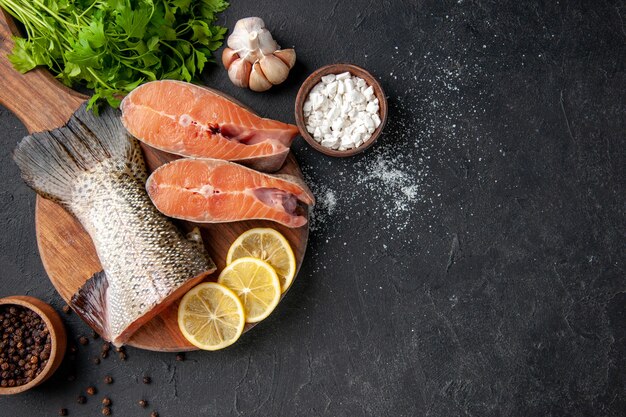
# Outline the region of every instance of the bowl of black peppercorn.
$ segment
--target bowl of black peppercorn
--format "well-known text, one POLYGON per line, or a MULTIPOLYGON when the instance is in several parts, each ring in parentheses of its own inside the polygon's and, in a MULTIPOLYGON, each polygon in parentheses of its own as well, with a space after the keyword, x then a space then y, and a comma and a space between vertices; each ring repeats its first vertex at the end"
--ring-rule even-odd
POLYGON ((31 296, 12 296, 0 299, 0 395, 11 395, 26 391, 42 383, 54 373, 61 363, 67 346, 67 336, 62 320, 53 308, 48 304, 31 296))

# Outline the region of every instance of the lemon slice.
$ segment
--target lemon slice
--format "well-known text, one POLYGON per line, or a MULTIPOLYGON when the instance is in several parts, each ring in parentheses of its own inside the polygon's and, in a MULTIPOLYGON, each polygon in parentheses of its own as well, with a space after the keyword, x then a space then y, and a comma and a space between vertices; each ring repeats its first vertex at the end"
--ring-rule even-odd
POLYGON ((218 350, 226 347, 237 341, 243 331, 245 323, 245 314, 243 305, 235 293, 224 286, 213 282, 209 282, 198 285, 185 294, 181 301, 178 311, 178 322, 180 330, 188 341, 197 347, 204 350, 218 350))
POLYGON ((231 246, 227 255, 227 264, 231 264, 234 260, 245 257, 252 257, 263 260, 270 264, 276 272, 279 278, 282 292, 286 291, 292 282, 296 272, 296 263, 294 254, 289 243, 284 236, 274 229, 268 228, 255 228, 248 231, 239 236, 231 246))
POLYGON ((273 268, 267 263, 261 260, 250 257, 244 257, 236 260, 225 268, 221 273, 218 279, 218 283, 222 284, 235 292, 243 303, 245 313, 246 321, 252 323, 260 321, 267 317, 274 309, 280 300, 281 290, 279 278, 273 268))

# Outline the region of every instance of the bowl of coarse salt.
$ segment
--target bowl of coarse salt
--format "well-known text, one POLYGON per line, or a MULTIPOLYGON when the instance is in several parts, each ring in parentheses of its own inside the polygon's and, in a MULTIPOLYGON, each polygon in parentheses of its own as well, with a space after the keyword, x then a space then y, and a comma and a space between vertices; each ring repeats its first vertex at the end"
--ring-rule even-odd
POLYGON ((295 107, 296 122, 302 136, 315 149, 327 155, 337 157, 345 157, 357 154, 372 146, 381 134, 387 119, 387 101, 383 90, 378 81, 363 68, 349 64, 333 64, 321 68, 311 74, 303 83, 297 95, 295 107))

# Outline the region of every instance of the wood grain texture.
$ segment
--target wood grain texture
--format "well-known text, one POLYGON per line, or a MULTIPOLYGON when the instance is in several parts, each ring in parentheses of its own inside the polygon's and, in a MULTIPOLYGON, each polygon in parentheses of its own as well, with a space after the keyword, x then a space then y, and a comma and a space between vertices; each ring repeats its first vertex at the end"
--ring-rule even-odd
POLYGON ((39 131, 47 130, 51 127, 59 127, 66 123, 70 116, 87 98, 83 95, 68 88, 56 80, 47 70, 39 69, 22 74, 15 70, 7 57, 13 47, 12 37, 18 33, 17 29, 9 15, 0 8, 0 72, 2 79, 0 83, 0 102, 17 116, 31 133, 39 131))
MULTIPOLYGON (((14 70, 6 55, 12 50, 12 34, 17 32, 9 17, 0 10, 0 72, 3 78, 0 93, 0 102, 16 114, 23 122, 30 132, 49 130, 64 125, 72 114, 87 98, 63 86, 47 71, 38 69, 23 75, 14 70)), ((102 269, 91 238, 74 217, 54 202, 38 197, 36 205, 36 234, 41 259, 51 281, 63 299, 68 302, 74 293, 95 273, 102 269)), ((243 232, 255 227, 271 227, 277 229, 288 239, 294 250, 299 271, 305 252, 308 236, 308 225, 297 229, 291 229, 270 221, 247 221, 243 222, 216 224, 194 224, 190 222, 176 222, 182 229, 188 231, 197 226, 201 231, 206 248, 218 267, 217 272, 206 279, 216 281, 218 272, 224 268, 228 249, 233 241, 243 232)), ((133 335, 126 345, 157 351, 183 351, 197 349, 184 339, 177 326, 177 311, 178 303, 174 303, 133 335)), ((141 145, 150 172, 159 166, 178 157, 141 145)), ((294 156, 290 153, 280 173, 302 176, 294 156)), ((247 324, 245 331, 254 326, 247 324)))

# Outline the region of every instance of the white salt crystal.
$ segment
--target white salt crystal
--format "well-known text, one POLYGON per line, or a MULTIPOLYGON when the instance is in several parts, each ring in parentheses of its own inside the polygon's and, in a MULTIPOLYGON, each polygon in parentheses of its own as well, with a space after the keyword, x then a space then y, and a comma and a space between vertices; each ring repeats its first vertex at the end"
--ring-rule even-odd
POLYGON ((355 88, 353 80, 350 78, 344 80, 345 91, 348 92, 354 91, 355 88))
POLYGON ((321 142, 322 146, 328 147, 332 147, 336 145, 337 145, 337 140, 331 137, 332 138, 324 138, 321 142))
POLYGON ((332 82, 328 84, 324 90, 326 95, 330 98, 334 97, 334 96, 337 92, 337 88, 338 84, 337 82, 332 82))
POLYGON ((333 131, 339 131, 343 126, 343 120, 339 118, 335 118, 337 119, 333 120, 331 127, 333 131))
POLYGON ((321 76, 321 81, 325 84, 331 83, 331 82, 335 81, 336 78, 335 74, 329 74, 322 77, 321 76))
POLYGON ((374 95, 374 91, 372 86, 368 86, 363 92, 363 94, 367 100, 371 100, 372 99, 374 95))
POLYGON ((378 113, 379 107, 378 109, 378 105, 370 101, 367 105, 366 107, 366 111, 369 113, 375 114, 378 113))
POLYGON ((335 120, 342 112, 342 110, 336 106, 334 104, 330 109, 327 114, 327 119, 331 120, 335 120))

